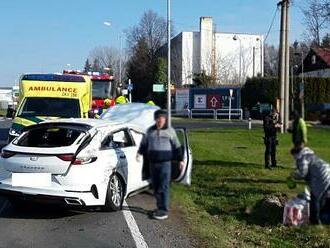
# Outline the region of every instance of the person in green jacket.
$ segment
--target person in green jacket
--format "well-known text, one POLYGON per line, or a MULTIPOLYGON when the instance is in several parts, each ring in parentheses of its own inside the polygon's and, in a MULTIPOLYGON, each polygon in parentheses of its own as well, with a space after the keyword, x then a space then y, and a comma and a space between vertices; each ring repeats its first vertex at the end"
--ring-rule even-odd
POLYGON ((292 128, 288 130, 288 131, 292 133, 292 140, 294 147, 298 148, 302 148, 306 146, 307 144, 307 127, 305 121, 301 117, 298 111, 294 111, 292 114, 293 121, 292 124, 292 128))

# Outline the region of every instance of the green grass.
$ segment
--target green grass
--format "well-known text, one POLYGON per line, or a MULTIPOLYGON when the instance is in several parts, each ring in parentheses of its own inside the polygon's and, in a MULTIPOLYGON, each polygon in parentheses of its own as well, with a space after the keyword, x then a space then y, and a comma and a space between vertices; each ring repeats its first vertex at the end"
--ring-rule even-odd
MULTIPOLYGON (((189 135, 194 157, 194 164, 192 186, 188 188, 178 185, 173 185, 172 190, 173 203, 181 209, 193 234, 200 238, 203 246, 212 247, 330 247, 330 227, 318 226, 307 226, 296 228, 281 225, 282 212, 280 208, 267 208, 261 202, 267 196, 271 195, 283 198, 291 197, 304 190, 304 182, 299 183, 297 189, 289 190, 286 184, 286 179, 292 170, 294 161, 289 154, 291 144, 289 135, 279 135, 278 160, 279 168, 271 171, 263 169, 264 157, 263 134, 260 128, 251 131, 240 129, 211 129, 191 131, 189 135)), ((309 128, 310 147, 316 151, 324 160, 330 161, 330 130, 309 128)))

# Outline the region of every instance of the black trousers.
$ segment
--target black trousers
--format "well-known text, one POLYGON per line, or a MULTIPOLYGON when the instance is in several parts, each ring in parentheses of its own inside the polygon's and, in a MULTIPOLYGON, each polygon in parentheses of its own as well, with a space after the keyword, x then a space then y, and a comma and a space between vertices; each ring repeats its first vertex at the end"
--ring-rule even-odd
POLYGON ((275 136, 265 136, 264 140, 265 146, 265 167, 270 167, 270 159, 271 161, 271 165, 272 167, 276 167, 277 166, 276 161, 276 155, 277 137, 275 136))

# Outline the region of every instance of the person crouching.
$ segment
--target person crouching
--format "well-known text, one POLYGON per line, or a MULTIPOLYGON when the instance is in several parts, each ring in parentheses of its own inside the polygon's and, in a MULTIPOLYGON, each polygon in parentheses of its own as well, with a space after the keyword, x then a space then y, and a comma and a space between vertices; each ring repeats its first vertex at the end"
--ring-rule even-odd
POLYGON ((300 147, 296 147, 291 150, 291 153, 296 161, 296 170, 291 176, 297 179, 301 179, 305 180, 309 187, 311 192, 310 213, 310 222, 313 224, 330 224, 330 165, 317 156, 315 154, 310 148, 306 147, 302 148, 300 147))

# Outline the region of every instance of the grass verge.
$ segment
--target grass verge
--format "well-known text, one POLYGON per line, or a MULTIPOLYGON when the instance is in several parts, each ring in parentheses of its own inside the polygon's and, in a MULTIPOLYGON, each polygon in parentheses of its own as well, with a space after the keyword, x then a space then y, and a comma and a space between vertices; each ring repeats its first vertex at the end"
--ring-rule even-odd
MULTIPOLYGON (((271 171, 263 169, 264 158, 263 134, 261 128, 249 131, 241 129, 210 129, 191 131, 189 135, 194 157, 194 164, 192 186, 188 188, 178 185, 173 185, 172 190, 173 203, 181 209, 193 233, 199 237, 204 246, 211 247, 330 247, 330 227, 322 226, 285 227, 281 223, 282 210, 265 207, 261 202, 267 196, 291 197, 304 190, 304 185, 302 181, 296 189, 289 190, 286 184, 286 179, 293 167, 293 161, 289 153, 291 145, 289 134, 279 135, 278 160, 279 168, 271 171)), ((309 130, 309 137, 310 147, 325 160, 330 161, 330 130, 313 128, 309 130)))

